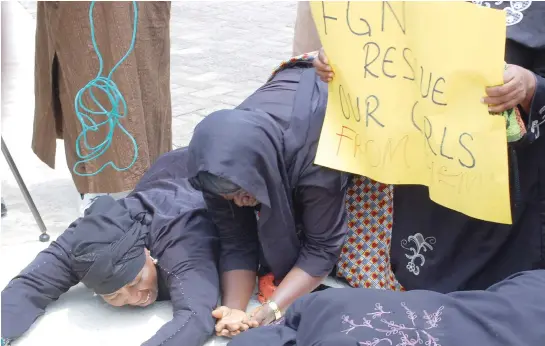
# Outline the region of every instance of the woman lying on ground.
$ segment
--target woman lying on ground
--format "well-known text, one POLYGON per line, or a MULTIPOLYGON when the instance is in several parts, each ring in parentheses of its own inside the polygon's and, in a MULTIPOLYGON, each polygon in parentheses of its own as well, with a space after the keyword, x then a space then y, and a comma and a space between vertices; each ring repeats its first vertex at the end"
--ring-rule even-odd
MULTIPOLYGON (((491 112, 502 112, 516 107, 526 127, 526 135, 519 141, 509 145, 513 225, 506 225, 478 220, 437 204, 430 199, 427 187, 412 185, 395 185, 393 208, 394 227, 391 242, 391 262, 396 278, 405 289, 427 289, 442 292, 450 292, 460 290, 483 289, 517 272, 545 267, 545 154, 545 139, 539 137, 545 129, 542 125, 545 118, 545 2, 529 2, 521 21, 508 20, 506 51, 505 61, 510 64, 504 74, 505 85, 492 87, 483 90, 483 102, 488 104, 491 112), (420 262, 415 255, 426 259, 420 262)), ((322 48, 314 64, 322 81, 330 81, 334 76, 322 48)), ((391 210, 392 205, 384 205, 391 210)))
POLYGON ((45 308, 71 287, 82 282, 112 306, 130 305, 144 307, 148 306, 157 300, 171 300, 173 305, 173 319, 167 323, 149 340, 142 345, 157 346, 202 346, 213 331, 214 320, 211 314, 215 307, 219 296, 219 281, 217 271, 218 238, 216 229, 206 215, 205 205, 200 192, 194 190, 185 179, 178 179, 184 172, 185 148, 162 155, 144 176, 131 194, 126 198, 116 201, 109 196, 100 197, 81 218, 77 220, 16 277, 8 285, 1 293, 2 340, 8 342, 19 337, 26 332, 38 317, 44 314, 45 308))
POLYGON ((414 346, 418 345, 435 346, 491 346, 508 345, 541 346, 545 337, 545 329, 541 326, 545 318, 545 304, 542 304, 545 290, 545 269, 516 274, 484 291, 471 291, 442 294, 431 291, 396 292, 387 290, 363 289, 333 289, 308 295, 296 301, 287 311, 284 323, 251 330, 236 337, 227 345, 232 346, 389 346, 414 346))
POLYGON ((234 110, 218 111, 208 116, 197 125, 188 148, 189 152, 188 170, 192 184, 203 192, 210 214, 218 229, 220 240, 220 268, 222 292, 222 306, 213 315, 219 318, 215 329, 219 335, 232 336, 250 326, 264 325, 272 321, 297 298, 314 290, 331 271, 336 263, 347 230, 344 203, 347 174, 313 165, 327 101, 327 85, 316 78, 316 74, 310 63, 303 62, 276 73, 269 82, 259 89, 234 110), (272 295, 261 300, 265 303, 251 314, 252 324, 245 323, 247 305, 254 290, 258 265, 261 273, 271 273, 277 287, 272 295))

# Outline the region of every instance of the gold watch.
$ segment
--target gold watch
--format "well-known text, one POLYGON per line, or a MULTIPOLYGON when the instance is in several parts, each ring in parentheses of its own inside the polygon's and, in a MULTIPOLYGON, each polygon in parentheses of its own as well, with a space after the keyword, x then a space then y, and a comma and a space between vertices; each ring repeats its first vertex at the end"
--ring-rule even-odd
POLYGON ((278 306, 274 301, 268 299, 267 304, 272 311, 273 311, 275 316, 275 320, 278 320, 282 318, 282 314, 278 306))

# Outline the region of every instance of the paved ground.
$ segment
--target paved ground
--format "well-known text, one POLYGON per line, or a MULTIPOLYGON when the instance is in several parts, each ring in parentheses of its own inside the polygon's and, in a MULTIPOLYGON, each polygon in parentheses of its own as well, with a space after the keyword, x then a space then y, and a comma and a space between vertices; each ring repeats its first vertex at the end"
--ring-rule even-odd
MULTIPOLYGON (((290 55, 296 4, 292 2, 199 2, 172 2, 171 38, 172 44, 171 69, 174 145, 179 146, 187 144, 196 123, 211 111, 235 105, 262 83, 276 64, 290 55)), ((65 163, 62 143, 58 143, 57 170, 51 170, 35 157, 30 148, 33 111, 33 64, 36 2, 2 2, 2 26, 11 30, 2 30, 2 134, 54 239, 72 221, 78 216, 78 196, 65 163)), ((137 345, 155 332, 163 323, 172 317, 169 303, 157 304, 145 310, 123 309, 112 309, 82 286, 77 286, 49 308, 46 314, 17 345, 34 346, 44 342, 62 346, 74 344, 75 337, 79 346, 94 345, 137 345)), ((3 158, 0 162, 3 196, 9 209, 8 216, 2 219, 1 263, 0 288, 47 245, 37 242, 39 231, 3 158)), ((212 340, 211 344, 224 344, 222 340, 212 340)))

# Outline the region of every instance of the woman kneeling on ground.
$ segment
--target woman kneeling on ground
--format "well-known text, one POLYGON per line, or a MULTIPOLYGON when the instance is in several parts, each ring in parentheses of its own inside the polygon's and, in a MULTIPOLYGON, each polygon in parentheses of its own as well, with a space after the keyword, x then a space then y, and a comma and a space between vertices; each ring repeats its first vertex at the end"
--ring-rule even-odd
POLYGON ((188 166, 192 184, 202 191, 213 221, 220 231, 220 265, 222 294, 222 306, 212 313, 217 318, 216 331, 218 335, 233 336, 249 328, 267 324, 277 319, 286 308, 299 297, 316 289, 333 268, 338 258, 347 229, 345 217, 344 199, 348 176, 340 172, 322 167, 313 164, 327 101, 327 85, 318 79, 310 63, 303 63, 281 71, 234 110, 218 111, 205 118, 195 129, 189 148, 190 155, 188 166), (261 299, 264 304, 252 312, 248 319, 245 311, 254 290, 258 268, 261 273, 269 273, 268 278, 273 277, 276 287, 272 296, 261 299))

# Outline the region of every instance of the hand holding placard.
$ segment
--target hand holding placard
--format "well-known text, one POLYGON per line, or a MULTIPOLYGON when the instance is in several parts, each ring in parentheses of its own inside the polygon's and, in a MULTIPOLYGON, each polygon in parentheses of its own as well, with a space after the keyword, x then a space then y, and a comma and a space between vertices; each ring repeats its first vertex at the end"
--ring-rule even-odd
POLYGON ((486 86, 502 84, 505 37, 505 13, 459 2, 311 2, 313 15, 330 64, 336 75, 329 85, 328 107, 315 162, 321 165, 366 176, 387 184, 419 184, 429 186, 431 198, 438 203, 476 218, 503 223, 511 223, 505 119, 488 115, 487 107, 480 102, 486 86))

